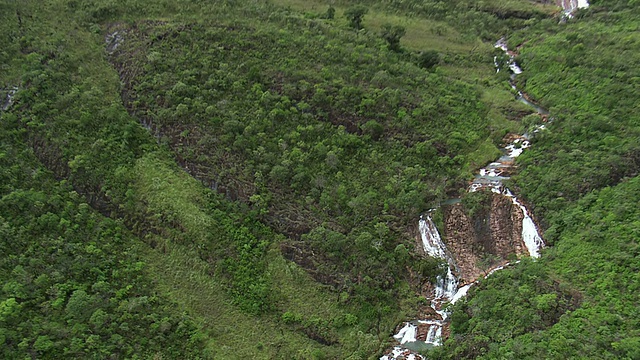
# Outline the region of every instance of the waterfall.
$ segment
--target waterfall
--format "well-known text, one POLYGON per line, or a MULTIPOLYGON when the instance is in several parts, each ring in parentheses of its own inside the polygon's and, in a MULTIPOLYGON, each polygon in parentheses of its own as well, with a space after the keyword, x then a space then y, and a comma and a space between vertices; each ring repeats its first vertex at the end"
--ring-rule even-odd
POLYGON ((391 360, 396 359, 413 360, 420 359, 424 360, 425 358, 423 356, 412 353, 410 350, 401 348, 402 347, 396 346, 391 352, 390 354, 382 356, 379 360, 391 360))
POLYGON ((442 316, 446 320, 446 313, 440 311, 440 305, 445 301, 449 301, 455 296, 458 286, 458 281, 452 272, 451 268, 455 266, 452 257, 448 255, 445 244, 442 241, 439 233, 431 217, 427 215, 426 218, 422 216, 419 222, 419 228, 425 252, 432 257, 446 260, 448 265, 446 275, 438 277, 435 285, 434 296, 432 303, 432 308, 442 316))
MULTIPOLYGON (((536 227, 525 206, 521 204, 509 189, 503 188, 501 181, 510 178, 507 176, 503 176, 504 169, 512 167, 516 157, 520 156, 525 149, 530 147, 529 134, 525 134, 516 138, 504 148, 506 155, 502 156, 498 161, 490 164, 485 168, 481 169, 470 186, 469 191, 473 192, 485 187, 489 187, 494 193, 500 193, 510 198, 514 205, 518 206, 521 210, 523 214, 522 233, 522 239, 531 257, 535 258, 539 257, 539 249, 544 247, 544 243, 536 228, 536 227)), ((509 51, 505 38, 502 38, 496 42, 494 46, 505 52, 509 57, 507 64, 512 73, 510 79, 510 83, 513 89, 517 91, 519 100, 531 106, 541 115, 547 115, 548 111, 535 104, 528 100, 524 93, 518 90, 515 85, 515 76, 523 72, 515 61, 515 53, 509 51)), ((562 4, 563 8, 568 9, 564 2, 569 2, 570 7, 569 12, 573 11, 577 7, 585 7, 589 5, 584 0, 584 6, 580 6, 576 0, 565 0, 562 4)), ((536 133, 545 129, 545 125, 543 124, 536 127, 533 132, 536 133)), ((495 56, 494 61, 498 72, 500 69, 500 65, 495 56)))
POLYGON ((539 257, 539 249, 544 247, 544 243, 536 228, 535 224, 532 219, 529 215, 527 210, 525 206, 521 204, 509 189, 505 189, 504 195, 508 197, 512 200, 513 204, 519 207, 523 213, 522 232, 522 239, 526 246, 529 252, 530 256, 535 258, 539 257))
MULTIPOLYGON (((381 360, 393 360, 412 355, 416 359, 424 359, 419 355, 415 355, 409 348, 420 348, 419 343, 429 346, 438 346, 442 344, 442 328, 449 314, 441 307, 446 303, 453 304, 466 295, 473 283, 458 288, 459 283, 452 270, 455 266, 453 258, 449 255, 446 246, 442 241, 441 237, 431 217, 427 215, 420 218, 419 227, 424 251, 431 257, 446 260, 448 265, 446 274, 438 276, 435 285, 434 294, 430 305, 436 313, 440 315, 441 320, 418 320, 414 322, 407 322, 404 326, 394 337, 403 347, 397 346, 392 353, 382 357, 381 360), (415 323, 429 326, 424 342, 417 339, 418 327, 415 323)), ((544 244, 527 210, 507 188, 501 194, 510 198, 514 204, 520 208, 524 216, 523 221, 522 238, 529 252, 532 257, 539 257, 539 250, 544 244)), ((495 169, 483 169, 481 176, 495 176, 499 175, 495 169)), ((516 157, 522 152, 512 148, 507 150, 510 157, 516 157)), ((492 269, 484 278, 495 272, 510 264, 506 264, 492 269)), ((518 149, 528 146, 528 142, 522 146, 518 149)), ((472 187, 469 191, 474 191, 478 188, 472 187)))
MULTIPOLYGON (((448 313, 442 309, 442 304, 459 298, 463 295, 457 296, 458 290, 458 280, 453 273, 452 268, 455 266, 452 258, 448 253, 445 245, 442 241, 439 233, 431 217, 427 215, 426 217, 422 216, 419 222, 419 227, 424 249, 427 254, 432 257, 442 259, 447 261, 447 271, 445 275, 439 275, 436 281, 433 298, 431 302, 431 307, 441 316, 442 320, 421 321, 421 323, 430 325, 426 336, 425 343, 433 346, 437 346, 441 344, 441 338, 443 322, 447 319, 448 313)), ((465 293, 468 288, 465 287, 465 293)))
POLYGON ((451 298, 450 302, 451 304, 455 304, 458 300, 465 296, 470 288, 473 284, 468 284, 464 286, 457 290, 453 297, 451 298))
POLYGON ((573 17, 573 12, 577 9, 582 8, 586 8, 590 5, 589 4, 587 0, 557 0, 557 4, 563 8, 564 17, 569 18, 573 17))
MULTIPOLYGON (((464 297, 475 282, 458 288, 459 282, 452 270, 455 266, 454 260, 449 254, 431 217, 427 215, 420 218, 419 229, 424 250, 429 256, 447 261, 447 271, 445 275, 439 275, 436 280, 433 296, 430 307, 442 318, 438 320, 417 320, 406 323, 394 337, 401 345, 396 347, 389 353, 381 357, 380 360, 420 359, 426 359, 415 352, 433 346, 440 346, 442 342, 442 331, 444 323, 448 317, 449 313, 441 307, 446 303, 454 304, 459 300, 464 297), (428 326, 424 342, 418 339, 420 325, 428 326)), ((539 257, 539 250, 544 244, 527 210, 508 189, 502 187, 501 181, 498 180, 492 183, 476 183, 476 187, 472 186, 468 191, 474 191, 482 187, 489 186, 492 191, 503 189, 500 193, 510 198, 514 205, 518 206, 523 213, 522 237, 531 257, 539 257)), ((481 176, 498 177, 499 173, 496 169, 482 169, 481 176)), ((509 265, 508 263, 490 270, 485 277, 509 265)), ((508 149, 510 156, 517 157, 521 152, 514 149, 508 149)))
MULTIPOLYGON (((477 281, 458 288, 459 283, 452 270, 455 266, 454 260, 449 254, 431 217, 420 216, 419 229, 424 250, 430 257, 446 260, 448 265, 446 274, 437 277, 431 306, 434 311, 441 316, 441 320, 415 320, 406 324, 394 337, 403 346, 397 346, 389 353, 381 357, 380 360, 420 359, 426 359, 415 352, 428 347, 442 345, 442 328, 449 314, 442 308, 445 303, 453 304, 465 296, 472 285, 477 281), (420 329, 420 325, 429 326, 424 341, 418 340, 420 329)), ((494 193, 501 194, 509 198, 523 213, 522 228, 521 236, 530 256, 536 258, 540 256, 539 251, 544 247, 544 243, 526 207, 518 201, 511 191, 503 186, 503 181, 509 179, 509 174, 514 166, 515 158, 521 155, 526 148, 530 147, 530 135, 526 133, 522 135, 512 135, 503 150, 504 155, 480 170, 468 188, 469 193, 483 189, 489 189, 494 193)), ((510 57, 506 63, 511 73, 510 85, 518 93, 518 100, 533 107, 542 116, 550 114, 547 110, 528 100, 528 96, 517 89, 515 82, 515 76, 523 72, 515 61, 515 53, 508 50, 506 41, 503 37, 494 46, 503 50, 510 57)), ((490 270, 485 276, 486 278, 495 272, 511 265, 507 263, 490 270)), ((546 125, 542 124, 535 127, 533 134, 545 129, 546 125)), ((493 57, 496 71, 500 72, 500 65, 497 57, 493 57)), ((583 4, 586 0, 563 0, 583 4)))
POLYGON ((446 248, 435 225, 429 215, 426 219, 421 215, 419 223, 419 229, 421 236, 423 244, 423 248, 428 255, 435 258, 447 259, 446 251, 445 250, 446 248))
POLYGON ((395 338, 402 344, 404 344, 408 342, 415 342, 416 340, 417 328, 418 327, 410 323, 408 323, 393 337, 395 338))
POLYGON ((458 290, 458 280, 453 273, 452 268, 455 267, 453 259, 449 254, 431 217, 427 215, 420 218, 419 229, 424 250, 429 256, 447 261, 448 266, 446 274, 437 276, 431 306, 436 313, 440 315, 441 320, 418 320, 411 322, 407 322, 404 326, 394 337, 403 346, 398 346, 389 354, 383 356, 379 360, 410 359, 423 359, 425 358, 413 352, 431 346, 440 346, 442 341, 442 327, 448 316, 448 312, 442 309, 442 305, 447 302, 452 302, 464 296, 469 287, 468 285, 458 290), (417 339, 419 326, 429 326, 424 342, 417 339))
POLYGON ((448 267, 446 277, 438 276, 435 289, 435 299, 442 299, 449 300, 453 298, 456 293, 458 284, 458 280, 453 274, 450 267, 448 267))
POLYGON ((436 346, 440 345, 441 341, 441 337, 442 327, 440 326, 432 325, 429 329, 425 342, 432 345, 436 346))

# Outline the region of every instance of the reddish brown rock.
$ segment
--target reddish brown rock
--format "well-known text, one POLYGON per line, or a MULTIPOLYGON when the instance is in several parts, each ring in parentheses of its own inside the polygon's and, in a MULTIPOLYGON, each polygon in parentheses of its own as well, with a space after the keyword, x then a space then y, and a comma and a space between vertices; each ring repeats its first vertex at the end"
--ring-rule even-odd
POLYGON ((477 241, 477 237, 471 220, 464 211, 461 204, 456 204, 445 208, 445 218, 444 241, 454 260, 459 274, 458 278, 463 282, 472 282, 482 274, 482 270, 478 266, 480 259, 479 255, 483 253, 480 245, 477 241))
POLYGON ((459 275, 460 284, 470 283, 483 276, 491 269, 504 264, 514 255, 518 257, 529 254, 522 240, 522 227, 523 213, 509 198, 499 194, 492 193, 488 204, 469 217, 462 204, 457 204, 444 208, 445 226, 443 233, 443 239, 455 262, 459 275))

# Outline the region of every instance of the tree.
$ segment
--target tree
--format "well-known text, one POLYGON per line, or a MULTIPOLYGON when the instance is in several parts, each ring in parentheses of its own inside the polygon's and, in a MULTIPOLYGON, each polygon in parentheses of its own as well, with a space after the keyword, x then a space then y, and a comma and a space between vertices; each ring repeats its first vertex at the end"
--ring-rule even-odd
POLYGON ((335 8, 332 6, 330 6, 327 10, 326 15, 325 13, 325 18, 330 20, 334 19, 335 13, 335 8))
POLYGON ((362 129, 365 134, 370 135, 373 140, 379 140, 382 135, 384 132, 384 128, 381 124, 374 120, 369 120, 369 121, 361 126, 362 129))
POLYGON ((400 38, 406 34, 406 29, 402 26, 398 25, 384 24, 382 30, 381 37, 387 41, 390 50, 398 52, 400 51, 400 38))
POLYGON ((428 51, 424 51, 419 55, 418 60, 418 65, 423 68, 426 69, 430 69, 432 68, 440 62, 440 56, 438 52, 434 50, 426 50, 428 51))
POLYGON ((366 13, 368 13, 368 8, 361 5, 357 5, 346 10, 345 12, 345 16, 349 22, 349 25, 359 31, 362 27, 362 21, 366 13))

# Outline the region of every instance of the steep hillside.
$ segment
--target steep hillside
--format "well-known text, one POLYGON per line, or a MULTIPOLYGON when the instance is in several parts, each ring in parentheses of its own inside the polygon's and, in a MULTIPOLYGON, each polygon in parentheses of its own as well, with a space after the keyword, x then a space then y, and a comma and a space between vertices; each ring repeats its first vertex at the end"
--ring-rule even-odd
POLYGON ((634 358, 638 356, 638 212, 639 124, 637 120, 637 8, 631 4, 601 2, 563 22, 556 6, 534 2, 380 1, 358 6, 355 2, 285 1, 111 0, 0 0, 0 81, 0 249, 0 334, 3 358, 160 358, 353 359, 378 358, 394 344, 394 329, 426 308, 421 292, 447 272, 443 259, 429 257, 421 248, 417 226, 419 215, 435 207, 434 217, 465 272, 464 282, 471 282, 491 267, 524 254, 516 206, 488 192, 465 196, 473 172, 499 156, 502 139, 540 120, 534 110, 515 100, 506 70, 496 73, 491 59, 505 60, 493 42, 505 35, 525 73, 514 81, 534 99, 550 109, 548 130, 538 134, 517 163, 519 171, 510 184, 525 196, 551 245, 537 261, 524 260, 479 282, 467 299, 457 302, 449 319, 451 335, 442 347, 422 350, 435 358, 534 358, 563 357, 634 358), (443 205, 460 196, 460 205, 443 205))
POLYGON ((640 356, 640 328, 638 322, 638 266, 640 262, 638 247, 639 230, 638 195, 639 98, 636 84, 639 46, 636 29, 638 12, 637 6, 621 2, 602 1, 576 13, 574 18, 558 24, 542 23, 514 33, 510 40, 511 48, 521 45, 518 59, 524 71, 518 82, 532 96, 550 109, 553 120, 546 131, 535 137, 532 146, 519 159, 522 170, 515 181, 525 195, 546 230, 543 237, 551 246, 537 262, 516 270, 497 273, 482 284, 465 303, 456 306, 452 323, 453 336, 438 355, 445 358, 591 358, 632 359, 640 356), (552 315, 575 306, 564 293, 581 300, 581 305, 559 317, 552 315), (561 291, 541 290, 541 286, 561 291))
MULTIPOLYGON (((415 254, 410 222, 427 204, 445 196, 449 184, 463 183, 471 158, 481 162, 484 155, 472 153, 480 146, 491 148, 491 129, 482 121, 487 111, 478 88, 450 77, 419 68, 411 59, 388 50, 381 39, 320 21, 316 22, 265 4, 220 8, 175 2, 154 4, 52 1, 44 3, 7 4, 12 11, 3 12, 3 85, 3 125, 14 138, 11 148, 35 161, 54 183, 72 188, 81 197, 73 207, 92 206, 97 220, 118 222, 131 239, 126 245, 151 290, 173 305, 160 318, 170 319, 182 310, 199 331, 192 349, 194 356, 227 358, 362 357, 381 352, 391 340, 389 334, 406 313, 415 311, 410 283, 437 275, 439 263, 415 254), (246 342, 255 333, 261 340, 246 342), (282 257, 297 261, 304 270, 282 257)), ((23 318, 4 320, 7 357, 25 352, 46 357, 73 356, 70 334, 35 327, 23 334, 11 333, 11 327, 28 322, 35 317, 25 310, 23 318)), ((101 295, 90 277, 82 275, 57 301, 66 307, 78 292, 90 302, 101 295)), ((6 286, 1 299, 12 309, 27 308, 26 298, 6 286)), ((104 336, 93 337, 94 348, 108 353, 118 329, 104 328, 104 336)), ((150 354, 154 348, 133 348, 121 356, 150 354)), ((11 227, 18 226, 9 206, 3 214, 11 227)), ((118 307, 102 309, 108 318, 119 319, 118 307)), ((124 272, 132 261, 122 259, 113 271, 124 272)), ((149 302, 149 312, 160 313, 161 303, 149 302)), ((9 185, 2 194, 9 200, 16 190, 9 185)), ((73 253, 60 265, 69 266, 79 255, 73 253)), ((29 303, 35 309, 52 294, 29 303)), ((6 155, 7 167, 22 160, 6 155)), ((58 237, 53 229, 43 228, 44 236, 58 237)), ((15 265, 7 265, 3 276, 9 277, 15 265)), ((17 199, 18 204, 28 210, 30 202, 17 199)), ((74 238, 62 236, 62 244, 71 244, 74 238)), ((25 281, 40 275, 33 268, 25 281)), ((36 252, 33 257, 47 259, 46 252, 36 252)), ((66 318, 69 327, 82 320, 66 318)), ((98 270, 102 260, 90 258, 98 270)), ((174 346, 157 342, 159 350, 174 346)), ((130 300, 128 293, 118 292, 120 297, 130 300)), ((116 322, 125 335, 126 324, 116 322)), ((145 343, 132 336, 131 343, 145 343)), ((107 236, 106 246, 116 242, 107 236)))

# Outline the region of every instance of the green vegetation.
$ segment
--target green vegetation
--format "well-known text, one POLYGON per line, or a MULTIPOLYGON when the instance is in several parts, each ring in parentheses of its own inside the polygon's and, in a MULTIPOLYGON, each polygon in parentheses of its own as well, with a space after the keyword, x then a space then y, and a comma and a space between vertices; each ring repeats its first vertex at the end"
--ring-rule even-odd
MULTIPOLYGON (((423 71, 393 52, 379 50, 380 40, 333 29, 320 22, 310 22, 283 26, 277 12, 259 30, 242 24, 221 27, 198 23, 143 22, 131 28, 120 25, 109 30, 123 33, 125 39, 111 55, 125 82, 125 105, 157 134, 161 143, 168 146, 188 172, 226 196, 247 205, 250 213, 289 237, 284 241, 288 256, 312 271, 317 279, 353 296, 350 301, 362 309, 361 319, 375 319, 394 302, 389 292, 404 275, 408 259, 398 258, 393 249, 407 237, 406 221, 417 218, 421 210, 442 199, 447 187, 464 184, 468 166, 464 155, 478 147, 491 133, 480 122, 485 110, 480 101, 466 101, 480 96, 476 89, 456 80, 423 71)), ((235 293, 239 296, 254 288, 269 292, 267 283, 256 284, 258 273, 242 275, 253 284, 235 293)), ((257 254, 263 252, 268 244, 256 237, 257 254)), ((169 199, 156 208, 172 208, 174 201, 169 199)), ((248 257, 250 267, 258 267, 256 259, 248 257)), ((236 287, 242 280, 234 277, 231 282, 236 287)), ((237 238, 241 250, 248 243, 237 238)), ((238 258, 227 264, 237 266, 238 258)), ((140 174, 152 171, 139 168, 140 174)), ((187 212, 176 208, 175 214, 187 212)))
POLYGON ((579 11, 574 19, 561 24, 544 21, 514 34, 510 40, 510 48, 525 42, 518 60, 525 72, 517 80, 530 95, 550 109, 553 121, 544 132, 535 137, 533 146, 519 158, 521 171, 515 180, 544 226, 546 243, 552 245, 538 261, 494 274, 472 293, 468 300, 456 306, 452 322, 453 336, 437 355, 442 358, 576 358, 633 359, 640 356, 640 327, 638 323, 638 266, 640 259, 638 244, 640 229, 638 206, 640 185, 638 100, 635 82, 638 78, 638 34, 629 31, 638 15, 639 7, 615 2, 596 2, 589 9, 579 11))
POLYGON ((195 357, 202 353, 204 344, 191 317, 184 313, 165 295, 157 292, 143 259, 131 246, 136 240, 121 221, 104 217, 90 207, 67 181, 57 181, 35 158, 27 145, 19 140, 26 134, 9 123, 16 118, 4 113, 2 120, 0 159, 0 196, 0 249, 3 255, 0 261, 0 278, 3 285, 0 300, 0 338, 3 344, 2 358, 21 358, 27 356, 46 358, 158 357, 162 358, 195 357))
MULTIPOLYGON (((435 277, 440 264, 416 258, 408 225, 422 209, 444 197, 447 186, 462 183, 468 174, 464 157, 491 134, 482 124, 483 109, 479 89, 452 78, 423 71, 385 48, 378 36, 359 35, 265 5, 230 7, 205 20, 198 14, 215 12, 187 2, 156 5, 50 1, 39 13, 32 1, 15 12, 3 13, 3 55, 10 66, 3 67, 2 84, 19 86, 14 105, 1 115, 8 146, 20 156, 5 156, 8 169, 30 158, 55 186, 71 187, 79 196, 76 207, 90 205, 95 221, 115 221, 127 235, 126 249, 136 261, 123 258, 113 270, 120 274, 134 264, 148 290, 119 294, 126 302, 152 291, 159 300, 147 303, 148 312, 170 322, 161 331, 182 326, 188 330, 143 349, 132 344, 147 344, 131 331, 131 350, 123 350, 122 356, 172 356, 173 351, 195 356, 228 358, 317 357, 365 357, 385 349, 392 328, 416 306, 397 299, 413 298, 407 267, 416 267, 419 280, 435 277), (246 337, 259 327, 269 335, 256 342, 246 337), (186 312, 185 325, 171 319, 181 312, 186 312), (142 16, 121 20, 124 13, 142 16), (213 190, 207 189, 178 166, 213 190), (285 260, 283 255, 305 267, 285 260)), ((24 311, 26 317, 2 324, 7 333, 6 355, 39 351, 43 357, 73 356, 65 342, 89 336, 42 333, 20 325, 25 334, 15 334, 9 329, 36 316, 24 311)), ((74 291, 87 302, 94 304, 93 279, 82 274, 101 268, 102 258, 89 258, 93 267, 78 274, 73 288, 59 297, 60 307, 75 302, 74 291)), ((104 326, 88 352, 110 353, 117 330, 104 326)), ((8 286, 1 295, 8 313, 26 304, 8 286)), ((116 303, 103 310, 113 322, 122 317, 116 303)), ((11 229, 23 229, 17 215, 3 214, 11 229)), ((12 182, 28 188, 17 172, 6 175, 12 182)), ((49 261, 45 246, 30 257, 49 261)), ((115 247, 115 239, 100 237, 101 245, 115 247)), ((44 229, 43 236, 58 238, 53 229, 44 229)), ((4 268, 3 277, 10 278, 14 265, 4 268)), ((83 323, 70 317, 63 326, 83 323)), ((3 195, 10 196, 15 188, 8 185, 3 195)), ((113 254, 126 253, 122 246, 114 248, 113 254)), ((149 320, 139 321, 136 326, 150 326, 149 320)), ((66 257, 61 266, 74 265, 66 257)), ((13 249, 6 254, 21 254, 21 250, 13 249)))
POLYGON ((383 30, 381 34, 382 38, 388 42, 389 49, 393 51, 400 51, 400 38, 406 34, 406 29, 399 25, 383 24, 383 30))
POLYGON ((347 9, 344 14, 349 23, 351 27, 357 30, 361 30, 364 16, 368 11, 368 9, 361 5, 357 5, 347 9))
MULTIPOLYGON (((492 41, 508 33, 511 48, 524 43, 518 60, 526 72, 517 81, 529 94, 551 110, 552 122, 520 160, 521 173, 513 180, 544 227, 549 247, 538 262, 526 261, 488 277, 454 308, 451 339, 429 355, 441 358, 544 358, 565 357, 638 358, 638 271, 640 128, 637 111, 638 37, 633 28, 638 6, 624 3, 597 3, 564 24, 551 17, 558 8, 524 1, 447 2, 435 1, 381 1, 372 3, 277 0, 272 2, 190 1, 0 0, 0 75, 0 106, 15 85, 19 89, 6 111, 0 111, 0 334, 2 358, 242 358, 359 359, 376 357, 389 346, 394 326, 419 310, 418 287, 443 271, 440 262, 416 253, 415 222, 419 214, 463 190, 474 169, 496 158, 500 141, 508 131, 520 131, 535 121, 531 110, 514 100, 504 73, 494 74, 492 41)), ((486 205, 481 193, 463 200, 477 212, 486 205)))

